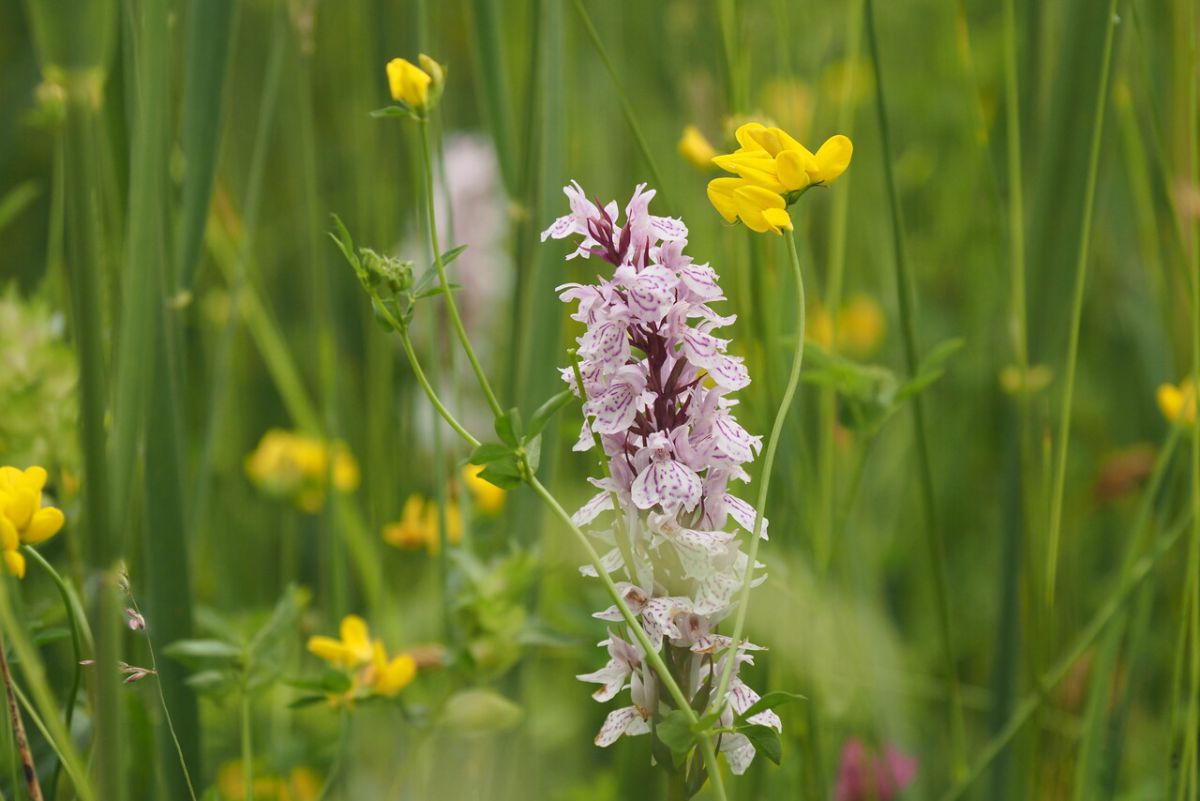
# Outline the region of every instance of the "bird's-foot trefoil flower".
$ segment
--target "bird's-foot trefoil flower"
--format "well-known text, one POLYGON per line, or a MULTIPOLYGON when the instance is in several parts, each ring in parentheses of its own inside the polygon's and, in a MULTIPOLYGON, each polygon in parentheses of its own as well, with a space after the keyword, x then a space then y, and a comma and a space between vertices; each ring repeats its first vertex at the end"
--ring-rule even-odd
POLYGON ((713 205, 728 222, 740 221, 758 234, 769 231, 778 234, 792 228, 788 207, 811 187, 831 185, 848 167, 854 151, 849 137, 841 135, 830 137, 814 154, 780 128, 767 127, 755 121, 740 125, 736 132, 739 148, 732 153, 713 157, 713 162, 725 171, 735 174, 737 178, 718 178, 709 183, 708 196, 713 205))
POLYGON ((418 66, 403 58, 395 58, 388 62, 386 69, 390 93, 393 99, 413 115, 422 118, 435 106, 440 98, 444 84, 444 67, 426 54, 420 54, 418 58, 418 66))
POLYGON ((698 169, 708 171, 713 168, 713 159, 718 156, 718 152, 700 130, 694 125, 689 125, 684 128, 677 146, 681 156, 698 169))
MULTIPOLYGON (((655 192, 638 185, 622 219, 615 201, 603 206, 588 199, 577 183, 565 188, 572 210, 544 231, 543 238, 574 238, 579 244, 569 256, 607 263, 606 273, 590 284, 568 283, 559 287, 560 299, 575 306, 571 316, 586 328, 577 339, 578 364, 561 370, 564 381, 584 402, 584 420, 575 450, 603 449, 604 477, 592 479, 598 493, 573 515, 574 524, 588 528, 604 547, 600 567, 615 577, 618 591, 656 652, 670 651, 666 663, 676 666, 683 693, 698 707, 710 697, 726 658, 748 664, 753 646, 714 634, 718 623, 730 614, 749 565, 736 530, 753 528, 755 509, 732 493, 734 484, 750 480, 744 466, 756 458, 762 442, 737 422, 733 394, 751 382, 741 358, 728 353, 729 341, 717 335, 735 320, 715 308, 725 298, 714 269, 685 255, 688 231, 680 220, 652 215, 647 207, 655 192)), ((629 688, 631 702, 610 712, 595 741, 605 747, 624 735, 643 734, 672 710, 673 700, 649 665, 640 637, 615 605, 594 615, 614 626, 602 644, 609 656, 606 666, 578 678, 600 685, 593 697, 607 703, 629 688)), ((735 774, 745 771, 756 751, 745 735, 726 733, 719 744, 735 774)), ((731 684, 728 703, 720 704, 730 724, 758 698, 740 680, 731 684)), ((781 196, 773 195, 774 225, 789 225, 781 196)), ((599 575, 589 564, 580 569, 584 576, 599 575)), ((766 578, 760 571, 752 580, 755 585, 766 578)), ((779 728, 773 712, 767 724, 779 728)))
POLYGON ((352 703, 355 698, 373 695, 387 697, 395 696, 413 681, 417 672, 417 661, 411 654, 402 653, 390 658, 382 641, 371 639, 367 622, 357 615, 347 615, 340 624, 339 637, 314 636, 309 639, 306 649, 336 669, 349 673, 349 688, 343 693, 330 693, 330 702, 336 705, 352 703))
POLYGON ((61 510, 55 507, 43 505, 42 493, 47 480, 47 470, 37 465, 23 470, 13 466, 2 466, 0 470, 0 547, 5 565, 10 573, 20 578, 24 577, 27 562, 20 550, 22 545, 36 545, 49 539, 60 531, 64 523, 64 516, 61 510))

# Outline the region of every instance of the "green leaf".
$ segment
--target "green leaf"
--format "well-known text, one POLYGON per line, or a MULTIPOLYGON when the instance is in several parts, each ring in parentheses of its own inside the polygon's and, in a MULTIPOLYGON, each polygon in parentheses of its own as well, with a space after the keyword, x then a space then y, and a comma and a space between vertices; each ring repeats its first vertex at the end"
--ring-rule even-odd
POLYGON ((361 279, 365 280, 367 274, 355 250, 353 240, 348 230, 341 219, 337 214, 333 214, 332 219, 336 231, 327 232, 331 239, 335 242, 347 261, 361 279))
MULTIPOLYGON (((440 295, 442 292, 441 284, 414 293, 413 300, 419 300, 440 295)), ((453 282, 449 282, 448 285, 452 292, 460 290, 463 285, 453 282)))
POLYGON ((490 689, 476 688, 461 691, 448 698, 438 722, 445 728, 459 733, 470 734, 501 731, 517 726, 525 713, 520 706, 504 696, 490 689))
POLYGON ((466 250, 468 246, 466 243, 452 248, 441 255, 441 260, 443 268, 453 262, 460 254, 466 250))
POLYGON ((677 709, 669 713, 656 725, 655 730, 658 738, 675 754, 684 755, 689 751, 696 739, 696 734, 693 732, 686 713, 677 709))
POLYGON ((404 105, 399 106, 391 106, 378 109, 369 112, 369 116, 375 119, 381 119, 405 117, 413 116, 411 110, 404 105))
POLYGON ((260 629, 255 633, 247 648, 256 661, 264 659, 288 635, 300 612, 308 603, 308 593, 301 590, 294 585, 289 585, 278 600, 270 616, 260 629))
POLYGON ((242 656, 242 647, 225 641, 213 639, 183 639, 169 644, 162 650, 166 655, 180 662, 217 661, 231 662, 238 659, 242 656))
POLYGON ((288 704, 288 709, 299 709, 315 705, 327 701, 326 697, 322 695, 310 695, 299 697, 288 704))
POLYGON ((767 693, 738 716, 738 721, 744 721, 762 712, 780 707, 789 703, 793 700, 805 698, 801 695, 782 691, 773 691, 767 693))
POLYGON ((512 447, 504 444, 496 443, 483 443, 473 450, 469 458, 469 462, 474 465, 485 465, 512 455, 513 451, 512 447))
POLYGON ((520 444, 521 422, 519 410, 514 407, 495 419, 495 430, 500 439, 514 448, 520 444))
POLYGON ((34 181, 26 181, 11 190, 0 199, 0 230, 2 230, 19 216, 39 195, 42 191, 34 181))
POLYGON ((489 463, 477 476, 502 489, 508 490, 518 487, 522 483, 523 477, 514 455, 506 458, 489 463))
POLYGON ((539 434, 526 441, 523 447, 525 452, 525 461, 531 473, 536 471, 540 463, 540 459, 542 438, 539 434))
POLYGON ((540 434, 552 417, 561 409, 571 401, 574 396, 569 389, 564 389, 545 402, 533 413, 526 436, 527 441, 540 434))
POLYGON ((190 687, 197 692, 213 696, 222 695, 233 689, 234 683, 234 675, 232 671, 211 669, 197 672, 189 676, 185 680, 190 687))
POLYGON ((748 738, 757 752, 763 755, 777 765, 781 763, 782 753, 782 747, 779 735, 773 728, 763 725, 751 725, 737 730, 748 738))

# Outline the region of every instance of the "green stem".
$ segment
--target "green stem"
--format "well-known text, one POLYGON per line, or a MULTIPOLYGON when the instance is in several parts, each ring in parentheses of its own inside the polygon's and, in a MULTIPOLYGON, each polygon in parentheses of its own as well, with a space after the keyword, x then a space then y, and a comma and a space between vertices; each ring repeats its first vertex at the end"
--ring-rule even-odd
POLYGON ((450 285, 447 279, 438 239, 435 206, 433 192, 433 165, 428 132, 428 121, 420 121, 420 134, 424 171, 429 235, 435 265, 451 323, 466 354, 494 416, 501 417, 504 413, 493 391, 471 344, 463 323, 450 285))
MULTIPOLYGON (((1190 688, 1185 731, 1190 762, 1183 783, 1190 787, 1192 799, 1200 793, 1200 761, 1196 733, 1200 725, 1200 432, 1194 432, 1192 437, 1191 460, 1191 503, 1193 526, 1190 538, 1186 580, 1192 588, 1190 644, 1190 688)), ((1198 44, 1197 11, 1194 2, 1186 4, 1190 10, 1189 17, 1191 60, 1188 83, 1189 93, 1187 135, 1192 186, 1200 186, 1200 133, 1197 128, 1197 104, 1200 100, 1197 73, 1200 68, 1200 48, 1198 44)), ((1200 387, 1200 218, 1193 214, 1191 243, 1192 269, 1192 301, 1191 306, 1193 361, 1193 426, 1195 422, 1196 389, 1200 387)))
POLYGON ((744 633, 753 578, 774 462, 781 437, 800 380, 804 351, 805 308, 806 303, 803 276, 793 231, 786 239, 796 288, 797 332, 795 351, 788 380, 769 437, 759 477, 759 487, 746 567, 736 604, 737 610, 731 638, 730 651, 726 658, 717 690, 713 697, 714 709, 720 709, 725 702, 737 661, 736 654, 744 633))
MULTIPOLYGON (((197 797, 180 740, 175 727, 166 698, 162 678, 157 661, 151 636, 148 631, 144 631, 149 656, 160 703, 164 717, 185 782, 191 801, 196 801, 197 797)), ((142 617, 141 610, 131 592, 128 596, 130 604, 139 617, 142 617)))
POLYGON ((1103 48, 1100 77, 1096 97, 1082 220, 1077 254, 1076 273, 1072 304, 1065 381, 1058 431, 1060 440, 1053 479, 1048 534, 1045 601, 1048 607, 1053 607, 1061 529, 1062 512, 1072 413, 1072 407, 1084 295, 1087 275, 1089 242, 1108 87, 1116 25, 1117 0, 1110 0, 1107 10, 1105 38, 1103 48))
MULTIPOLYGON (((950 617, 944 544, 937 523, 931 464, 925 430, 922 397, 918 394, 912 398, 913 419, 928 552, 946 676, 954 773, 961 775, 966 766, 966 741, 960 688, 957 672, 950 617)), ((908 269, 899 197, 891 156, 891 140, 885 100, 884 75, 881 64, 873 0, 866 0, 866 23, 868 43, 876 84, 875 100, 883 155, 883 164, 891 216, 897 291, 905 356, 909 377, 918 376, 920 367, 915 330, 913 281, 908 269)))
POLYGON ((637 120, 637 116, 626 94, 614 65, 590 17, 582 0, 574 0, 574 5, 588 36, 596 50, 611 80, 614 90, 638 147, 648 167, 660 200, 668 209, 673 208, 666 193, 666 186, 648 143, 637 120))
POLYGON ((253 776, 253 755, 251 721, 251 696, 247 688, 243 686, 241 694, 240 730, 242 773, 243 777, 245 799, 254 799, 253 776))
POLYGON ((1046 699, 1049 693, 1066 675, 1132 595, 1134 590, 1145 580, 1162 558, 1178 540, 1193 520, 1190 513, 1163 536, 1158 548, 1138 562, 1125 581, 1121 582, 1077 637, 1069 651, 1037 679, 1035 689, 1022 700, 1006 724, 984 747, 969 772, 941 797, 941 801, 957 801, 963 797, 970 786, 985 773, 990 764, 1004 749, 1046 699))
MULTIPOLYGON (((71 636, 73 655, 73 669, 71 685, 64 706, 64 724, 67 732, 70 733, 78 694, 82 680, 82 661, 84 657, 82 641, 82 629, 73 596, 64 579, 36 549, 27 545, 22 548, 23 553, 42 567, 54 582, 60 594, 68 620, 71 636)), ((60 759, 56 764, 53 776, 48 786, 47 796, 51 801, 55 798, 64 763, 60 759)))
MULTIPOLYGON (((594 567, 602 583, 643 651, 645 657, 674 701, 678 709, 683 712, 689 724, 697 724, 698 718, 689 701, 651 641, 610 576, 601 563, 600 556, 587 536, 575 525, 570 516, 557 500, 535 476, 527 475, 526 480, 534 491, 574 535, 594 567)), ((716 760, 716 753, 710 736, 701 736, 699 740, 707 768, 718 798, 724 800, 726 796, 716 760)))
POLYGON ((405 352, 411 367, 418 382, 435 409, 451 428, 473 448, 480 446, 480 441, 467 431, 444 405, 441 401, 437 393, 430 383, 421 366, 406 329, 398 321, 390 320, 399 335, 405 352))

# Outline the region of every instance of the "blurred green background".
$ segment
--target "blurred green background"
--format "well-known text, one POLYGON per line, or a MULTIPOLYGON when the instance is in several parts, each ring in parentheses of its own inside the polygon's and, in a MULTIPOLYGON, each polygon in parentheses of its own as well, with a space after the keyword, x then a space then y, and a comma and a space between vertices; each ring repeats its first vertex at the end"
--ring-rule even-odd
MULTIPOLYGON (((1135 591, 1122 592, 1123 564, 1188 524, 1188 437, 1174 438, 1155 405, 1155 388, 1188 372, 1199 190, 1193 177, 1197 24, 1191 2, 1118 2, 1115 24, 1096 0, 878 3, 873 13, 880 63, 873 64, 864 2, 476 0, 286 0, 0 0, 0 463, 46 465, 68 528, 42 550, 77 585, 97 636, 97 658, 149 664, 146 635, 113 629, 112 565, 124 559, 162 675, 125 687, 91 676, 73 731, 105 798, 187 798, 161 709, 167 705, 199 794, 237 799, 246 721, 262 799, 326 798, 638 799, 662 794, 646 737, 598 750, 590 742, 606 711, 573 676, 601 666, 603 592, 576 572, 583 556, 524 488, 499 500, 475 492, 460 470, 467 453, 434 419, 393 337, 384 331, 327 233, 336 212, 362 245, 426 263, 415 125, 367 116, 389 102, 384 63, 425 51, 448 67, 437 118, 442 246, 469 245, 452 267, 470 332, 505 404, 531 411, 554 392, 578 330, 552 289, 596 269, 537 234, 568 208, 560 188, 572 178, 605 202, 660 174, 655 209, 688 223, 691 255, 716 267, 739 321, 731 330, 756 382, 742 394, 742 424, 765 434, 782 390, 797 321, 782 243, 725 225, 704 196, 709 172, 678 153, 683 127, 693 124, 723 153, 739 120, 771 120, 813 148, 837 132, 853 138, 856 157, 844 178, 795 207, 813 317, 866 297, 866 344, 836 347, 858 371, 834 389, 806 381, 786 432, 769 507, 768 582, 752 595, 750 638, 766 646, 751 683, 806 696, 784 709, 784 759, 729 783, 732 798, 833 798, 843 747, 851 738, 916 755, 921 767, 907 798, 940 798, 969 776, 965 798, 1184 799, 1198 734, 1184 735, 1194 691, 1187 545, 1157 555, 1135 591), (442 665, 423 670, 397 703, 288 709, 301 692, 287 682, 318 670, 303 641, 361 613, 392 651, 439 645, 442 665), (362 475, 352 493, 331 489, 309 505, 255 481, 246 459, 274 427, 343 443, 362 475), (961 338, 940 379, 921 394, 935 500, 932 519, 923 506, 911 402, 893 405, 888 393, 907 373, 897 281, 896 219, 914 290, 917 352, 961 338), (1054 597, 1047 602, 1049 526, 1080 233, 1089 245, 1054 597), (462 538, 447 554, 394 546, 383 535, 414 494, 453 506, 462 538), (179 638, 249 641, 274 607, 285 619, 240 674, 195 679, 213 665, 163 656, 179 638), (943 540, 955 671, 960 679, 968 770, 957 764, 928 535, 943 540), (1085 201, 1098 97, 1103 101, 1093 212, 1085 201), (458 721, 447 701, 472 687, 494 693, 458 721), (1026 322, 1015 311, 1013 269, 1024 256, 1026 322), (1029 393, 1019 392, 1018 330, 1028 343, 1029 393), (617 80, 589 37, 580 6, 591 18, 617 80), (1146 491, 1151 467, 1167 447, 1161 484, 1146 491), (1017 713, 1029 718, 1010 738, 993 739, 1017 713), (884 160, 893 166, 899 206, 890 205, 884 160), (891 137, 882 139, 876 100, 886 107, 891 137), (630 129, 630 112, 644 136, 653 166, 630 129), (1101 86, 1111 26, 1111 75, 1101 86), (1024 231, 1012 227, 1016 191, 1024 231)), ((8 593, 61 702, 73 659, 55 586, 34 570, 8 593)), ((418 307, 413 336, 433 379, 476 432, 492 425, 434 299, 418 307)), ((579 410, 568 407, 545 438, 541 475, 570 509, 590 496, 591 458, 572 452, 579 410)), ((24 798, 11 759, 0 758, 3 797, 24 798)), ((45 784, 56 760, 40 732, 30 731, 45 784)))

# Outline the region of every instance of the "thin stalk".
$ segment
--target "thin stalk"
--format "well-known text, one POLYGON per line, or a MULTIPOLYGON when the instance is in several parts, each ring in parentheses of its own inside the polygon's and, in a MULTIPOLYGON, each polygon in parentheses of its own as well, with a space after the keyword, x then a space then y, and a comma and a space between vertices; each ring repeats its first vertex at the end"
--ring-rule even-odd
MULTIPOLYGON (((949 607, 948 584, 944 544, 937 520, 931 465, 926 436, 922 397, 919 393, 912 398, 914 434, 918 459, 918 472, 928 551, 946 675, 953 770, 960 776, 966 767, 966 738, 949 607)), ((883 163, 892 223, 894 257, 902 336, 909 377, 919 374, 920 364, 916 339, 913 280, 908 268, 901 209, 891 156, 891 140, 885 100, 884 76, 879 49, 873 0, 866 0, 866 22, 868 43, 876 82, 875 98, 883 156, 883 163)))
POLYGON ((433 164, 430 146, 427 121, 422 121, 419 126, 423 161, 429 235, 435 267, 437 271, 450 321, 466 354, 494 416, 501 417, 504 413, 490 385, 486 375, 471 344, 462 321, 451 287, 447 279, 438 239, 433 188, 433 164))
POLYGON ((728 111, 732 114, 736 114, 742 111, 743 102, 736 60, 736 53, 738 52, 736 31, 737 23, 736 0, 719 0, 719 21, 727 83, 727 93, 730 106, 728 111))
POLYGON ((4 683, 10 720, 14 734, 28 793, 31 801, 44 801, 25 729, 16 697, 3 642, 0 638, 0 675, 4 683))
MULTIPOLYGON (((822 387, 819 394, 819 402, 821 468, 818 476, 822 497, 821 520, 816 532, 817 540, 814 547, 815 560, 819 570, 828 569, 836 536, 835 519, 837 501, 835 428, 837 423, 837 393, 833 388, 822 387)), ((830 225, 829 279, 824 304, 831 321, 831 343, 837 343, 837 311, 841 304, 847 245, 850 174, 844 174, 839 181, 839 190, 834 197, 830 225)), ((847 4, 848 15, 845 64, 858 64, 862 34, 863 0, 854 0, 847 4)), ((857 69, 846 69, 841 89, 841 99, 836 130, 849 135, 853 124, 855 104, 851 101, 857 69)))
POLYGON ((1045 601, 1048 607, 1053 607, 1059 548, 1061 536, 1061 524, 1074 389, 1084 294, 1086 283, 1091 225, 1102 138, 1104 118, 1116 25, 1117 0, 1110 0, 1107 9, 1105 38, 1102 52, 1101 71, 1095 104, 1088 170, 1086 179, 1083 216, 1080 233, 1072 306, 1064 390, 1060 414, 1059 435, 1060 440, 1053 479, 1048 534, 1045 601))
MULTIPOLYGON (((162 676, 157 661, 152 639, 148 631, 144 631, 149 656, 154 676, 158 696, 165 720, 191 801, 196 801, 197 798, 185 755, 172 718, 163 686, 162 676)), ((142 613, 133 594, 129 593, 127 597, 134 611, 142 618, 142 613)))
POLYGON ((793 231, 786 239, 796 288, 797 332, 796 344, 790 372, 768 441, 760 473, 755 518, 750 540, 746 567, 736 604, 737 610, 731 638, 730 651, 726 658, 717 690, 713 697, 714 709, 719 709, 725 703, 736 664, 736 654, 744 632, 767 499, 777 450, 800 380, 804 351, 805 306, 806 301, 803 276, 793 231))
POLYGON ((240 739, 242 770, 245 798, 250 799, 254 798, 253 773, 253 754, 251 716, 251 695, 247 687, 243 686, 241 694, 240 727, 240 739))
MULTIPOLYGON (((584 550, 590 562, 595 568, 600 579, 643 651, 647 660, 690 725, 695 724, 698 718, 689 701, 660 655, 654 647, 644 629, 624 599, 622 594, 601 564, 600 556, 586 535, 575 525, 570 516, 556 499, 535 476, 529 475, 526 480, 534 491, 574 535, 584 550)), ((725 800, 726 796, 716 759, 716 754, 711 737, 702 735, 700 742, 702 753, 718 799, 725 800)))
MULTIPOLYGON (((64 579, 36 549, 27 545, 22 547, 22 552, 45 570, 55 584, 60 594, 68 620, 72 643, 73 665, 72 682, 64 706, 64 723, 66 731, 70 734, 78 694, 82 681, 82 662, 85 657, 83 651, 81 617, 77 612, 74 598, 64 579)), ((48 795, 52 801, 57 794, 57 790, 64 763, 60 759, 56 764, 53 776, 49 784, 48 795)))
POLYGON ((1023 699, 1005 725, 986 744, 966 775, 941 797, 941 801, 956 801, 964 796, 968 788, 980 777, 1048 697, 1048 693, 1062 680, 1133 594, 1134 590, 1145 580, 1192 522, 1191 512, 1164 535, 1155 551, 1139 560, 1126 579, 1118 585, 1076 638, 1070 649, 1050 668, 1037 678, 1035 689, 1023 699))
POLYGON ((673 208, 666 193, 667 184, 663 180, 649 145, 637 120, 637 116, 622 85, 614 65, 590 17, 582 0, 574 0, 574 5, 587 34, 598 54, 611 80, 613 87, 640 152, 648 167, 660 200, 669 209, 673 208))
POLYGON ((1028 358, 1025 265, 1025 245, 1023 199, 1019 78, 1018 69, 1015 0, 1004 0, 1005 89, 1010 252, 1013 348, 1021 381, 1022 416, 1020 434, 1024 442, 1028 396, 1027 385, 1028 358))
POLYGON ((444 405, 429 381, 422 368, 406 329, 397 322, 393 322, 415 377, 435 409, 451 428, 473 448, 480 446, 480 441, 464 428, 454 416, 444 405))
MULTIPOLYGON (((1192 436, 1191 461, 1191 504, 1193 524, 1189 546, 1186 580, 1192 589, 1190 644, 1190 689, 1185 731, 1190 762, 1183 783, 1190 788, 1193 799, 1200 791, 1200 756, 1197 752, 1197 731, 1200 726, 1200 431, 1192 436)), ((1194 3, 1188 3, 1191 58, 1188 85, 1189 102, 1186 108, 1189 160, 1192 186, 1200 186, 1200 134, 1197 129, 1197 104, 1199 100, 1197 71, 1200 67, 1200 50, 1198 46, 1197 13, 1194 3)), ((1200 386, 1200 217, 1193 214, 1191 244, 1191 304, 1193 371, 1192 414, 1195 419, 1196 391, 1200 386)))

